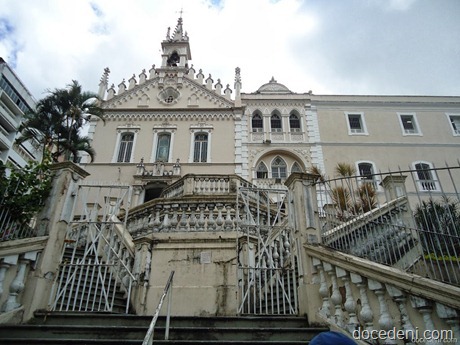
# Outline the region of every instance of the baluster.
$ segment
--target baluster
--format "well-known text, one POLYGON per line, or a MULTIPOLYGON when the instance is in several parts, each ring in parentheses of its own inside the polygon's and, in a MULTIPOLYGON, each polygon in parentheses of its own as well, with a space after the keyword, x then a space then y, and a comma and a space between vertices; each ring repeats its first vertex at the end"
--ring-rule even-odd
POLYGON ((366 331, 370 332, 374 329, 373 324, 373 313, 369 303, 369 300, 367 294, 367 283, 365 279, 358 274, 351 272, 350 274, 351 282, 355 284, 358 288, 360 293, 361 305, 361 309, 359 313, 360 318, 364 325, 366 331))
POLYGON ((197 205, 195 204, 190 204, 190 208, 191 212, 189 219, 189 227, 190 231, 195 231, 196 229, 197 219, 195 213, 195 209, 196 211, 197 205))
MULTIPOLYGON (((435 326, 433 321, 431 317, 432 309, 433 311, 432 303, 428 300, 415 296, 411 296, 411 301, 412 307, 418 310, 422 315, 424 322, 426 331, 431 333, 435 330, 435 326)), ((424 343, 427 345, 432 345, 439 344, 434 340, 428 341, 428 340, 424 343)))
POLYGON ((205 231, 205 222, 206 224, 204 213, 206 207, 205 204, 199 204, 198 206, 200 211, 200 215, 198 221, 198 230, 201 231, 205 231))
MULTIPOLYGON (((439 318, 443 320, 450 326, 453 333, 452 338, 457 339, 457 342, 460 338, 459 314, 460 313, 456 310, 440 303, 436 303, 436 311, 439 318)), ((449 339, 445 339, 443 340, 447 340, 449 339)))
POLYGON ((279 268, 279 261, 280 255, 279 255, 277 247, 276 242, 274 242, 272 250, 272 256, 274 263, 274 268, 279 268))
POLYGON ((204 181, 204 192, 207 194, 210 190, 210 183, 209 178, 205 178, 204 181))
POLYGON ((172 231, 176 231, 177 230, 178 220, 177 211, 179 207, 179 205, 177 204, 173 204, 172 207, 173 211, 173 215, 172 215, 170 223, 171 225, 171 229, 172 231))
POLYGON ((150 233, 154 231, 154 225, 155 217, 153 211, 148 217, 148 226, 147 224, 148 229, 147 233, 150 233))
POLYGON ((330 305, 329 294, 329 289, 327 284, 324 270, 322 262, 318 259, 317 258, 313 258, 313 264, 316 269, 319 273, 320 279, 320 284, 319 293, 322 298, 322 305, 319 314, 327 320, 331 319, 330 305))
POLYGON ((208 205, 208 209, 209 213, 207 225, 207 230, 209 231, 213 231, 215 227, 215 221, 213 217, 213 211, 215 206, 216 205, 211 203, 209 204, 208 205))
POLYGON ((231 217, 231 206, 229 205, 227 205, 225 206, 226 210, 226 214, 225 223, 224 227, 226 231, 231 231, 233 227, 233 223, 231 217))
POLYGON ((164 217, 162 225, 162 229, 163 228, 165 232, 169 232, 169 230, 171 226, 169 218, 169 210, 171 206, 169 205, 165 205, 163 206, 164 210, 164 217))
MULTIPOLYGON (((377 297, 379 304, 380 314, 378 322, 381 329, 387 331, 389 331, 394 325, 393 320, 389 312, 389 308, 385 299, 385 286, 381 283, 375 280, 369 279, 368 284, 369 289, 373 291, 377 297)), ((396 344, 395 340, 386 339, 384 344, 396 344)))
POLYGON ((0 296, 2 296, 4 291, 4 287, 3 286, 6 273, 8 270, 10 266, 18 264, 17 263, 18 256, 16 255, 14 256, 9 256, 2 258, 2 262, 0 264, 0 296))
POLYGON ((347 331, 352 334, 354 330, 356 330, 359 324, 356 313, 356 303, 353 296, 350 284, 350 278, 348 272, 341 268, 336 267, 336 273, 337 277, 343 281, 345 288, 346 299, 344 305, 346 311, 348 312, 349 318, 348 324, 346 326, 347 331))
POLYGON ((329 276, 332 283, 332 288, 331 301, 333 302, 335 310, 334 319, 335 322, 338 327, 343 328, 345 327, 344 317, 341 304, 342 304, 342 296, 338 287, 337 281, 337 277, 336 277, 334 268, 331 264, 327 263, 323 263, 324 270, 329 276))
POLYGON ((153 230, 154 232, 158 232, 160 229, 162 222, 161 224, 160 217, 160 211, 162 208, 162 206, 160 205, 155 205, 155 218, 153 224, 153 230))
POLYGON ((285 253, 285 261, 291 260, 290 259, 291 255, 290 250, 290 243, 288 237, 289 236, 283 236, 284 240, 283 244, 285 253))
POLYGON ((408 338, 405 340, 408 340, 407 344, 414 344, 415 338, 415 329, 412 323, 411 323, 409 315, 407 311, 406 304, 407 299, 404 293, 400 290, 390 285, 386 285, 389 294, 397 304, 400 312, 401 326, 408 338))
POLYGON ((21 306, 21 304, 18 300, 18 296, 24 289, 25 285, 24 280, 25 278, 27 265, 29 264, 30 260, 22 258, 19 258, 17 265, 17 269, 16 276, 10 285, 9 290, 9 295, 3 306, 2 311, 7 312, 15 309, 21 306))
POLYGON ((216 219, 216 229, 221 229, 222 225, 224 224, 224 220, 222 216, 222 214, 223 204, 218 203, 216 206, 218 210, 218 215, 216 219))
POLYGON ((181 207, 182 212, 179 224, 179 229, 182 231, 186 231, 187 229, 187 219, 186 210, 188 209, 188 205, 186 204, 181 204, 180 209, 181 207))

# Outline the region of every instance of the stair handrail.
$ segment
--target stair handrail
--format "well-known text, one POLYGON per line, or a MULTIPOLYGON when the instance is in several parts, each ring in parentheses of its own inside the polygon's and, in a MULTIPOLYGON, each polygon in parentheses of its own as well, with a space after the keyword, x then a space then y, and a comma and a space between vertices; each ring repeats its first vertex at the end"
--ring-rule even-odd
POLYGON ((152 345, 153 341, 154 329, 166 295, 168 295, 167 313, 166 318, 165 336, 165 340, 169 339, 170 312, 171 308, 172 292, 172 288, 173 278, 175 271, 171 271, 170 275, 166 284, 164 290, 157 307, 145 337, 144 338, 142 345, 152 345))

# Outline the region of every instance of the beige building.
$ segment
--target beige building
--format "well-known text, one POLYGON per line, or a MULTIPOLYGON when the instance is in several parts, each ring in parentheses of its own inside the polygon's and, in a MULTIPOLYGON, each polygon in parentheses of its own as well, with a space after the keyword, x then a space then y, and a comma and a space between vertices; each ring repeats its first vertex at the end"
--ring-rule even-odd
POLYGON ((18 128, 24 118, 24 114, 34 109, 35 105, 35 101, 32 95, 25 86, 9 65, 0 56, 0 159, 3 163, 7 163, 18 168, 25 166, 30 160, 41 160, 41 155, 40 150, 30 142, 25 142, 19 145, 15 144, 15 140, 18 136, 18 128))
MULTIPOLYGON (((444 339, 459 339, 460 283, 458 212, 450 210, 446 197, 458 203, 460 97, 360 96, 316 95, 311 92, 295 93, 273 78, 253 93, 242 93, 241 71, 236 67, 234 90, 191 66, 191 47, 180 18, 174 31, 166 33, 160 65, 109 88, 109 69, 104 70, 99 91, 106 112, 104 121, 93 119, 89 131, 97 154, 95 162, 76 165, 67 161, 54 165, 55 177, 51 194, 43 211, 37 217, 37 233, 31 237, 18 235, 13 241, 0 243, 0 286, 4 292, 0 297, 0 323, 28 321, 37 310, 47 309, 45 320, 53 315, 82 313, 92 323, 86 312, 128 313, 152 316, 162 299, 165 303, 161 313, 173 315, 171 341, 182 339, 173 317, 210 318, 211 327, 199 329, 190 339, 213 339, 214 317, 231 316, 225 333, 235 341, 234 328, 244 316, 302 316, 301 325, 322 326, 353 336, 357 330, 449 331, 444 339), (315 166, 332 178, 338 162, 349 163, 358 175, 322 183, 315 174, 305 173, 315 166), (422 220, 413 213, 415 202, 434 195, 443 206, 426 213, 422 220), (372 203, 364 182, 372 182, 378 194, 378 203, 372 203), (339 196, 348 194, 350 199, 343 203, 339 196)), ((286 332, 280 332, 276 317, 262 328, 287 342, 286 332)), ((251 328, 241 340, 259 339, 261 328, 251 328)), ((417 343, 409 333, 391 344, 417 343)), ((1 338, 10 340, 23 334, 9 335, 7 330, 1 338)), ((114 333, 116 327, 111 323, 110 336, 125 339, 114 333)))
POLYGON ((193 68, 190 42, 180 18, 174 31, 162 42, 161 65, 142 72, 115 86, 108 87, 109 70, 106 69, 101 80, 99 92, 106 110, 106 122, 93 120, 90 131, 97 155, 94 164, 83 165, 90 173, 94 181, 117 181, 136 186, 136 204, 155 198, 168 185, 187 174, 236 174, 260 187, 285 188, 283 183, 292 172, 303 172, 316 165, 327 176, 334 177, 334 168, 338 162, 348 163, 355 167, 357 175, 380 182, 380 177, 370 175, 389 171, 414 169, 423 171, 416 179, 433 180, 422 188, 437 191, 436 176, 427 169, 456 164, 460 156, 460 97, 320 95, 293 92, 273 78, 254 92, 243 94, 240 70, 236 67, 234 89, 193 68))

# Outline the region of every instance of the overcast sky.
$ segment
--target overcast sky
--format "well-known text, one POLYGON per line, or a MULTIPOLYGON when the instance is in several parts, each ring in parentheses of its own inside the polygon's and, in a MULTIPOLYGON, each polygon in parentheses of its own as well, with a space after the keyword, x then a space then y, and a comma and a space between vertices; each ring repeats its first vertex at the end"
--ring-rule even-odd
POLYGON ((220 78, 223 85, 229 84, 233 88, 235 67, 240 67, 244 92, 253 92, 273 77, 293 91, 301 93, 311 90, 316 94, 365 94, 460 95, 460 0, 180 0, 39 0, 0 0, 0 56, 6 60, 37 99, 43 98, 45 90, 64 86, 74 79, 83 84, 84 89, 96 92, 104 67, 110 67, 109 83, 117 85, 134 74, 139 75, 143 69, 149 70, 152 64, 161 65, 161 41, 165 38, 168 26, 174 29, 182 7, 184 26, 190 38, 193 65, 196 70, 202 69, 206 77, 211 74, 215 82, 220 78))

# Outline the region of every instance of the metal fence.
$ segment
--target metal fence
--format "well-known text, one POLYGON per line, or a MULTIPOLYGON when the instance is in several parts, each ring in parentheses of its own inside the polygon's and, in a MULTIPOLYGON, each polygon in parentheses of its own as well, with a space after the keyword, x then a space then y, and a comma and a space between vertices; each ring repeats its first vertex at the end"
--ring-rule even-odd
POLYGON ((402 269, 408 272, 451 284, 460 285, 460 200, 459 196, 460 178, 460 166, 447 166, 438 168, 420 164, 411 169, 385 173, 371 174, 364 176, 350 176, 321 181, 317 186, 319 209, 319 215, 323 244, 337 250, 402 269))
POLYGON ((8 193, 15 193, 18 186, 12 185, 7 185, 2 193, 0 193, 0 242, 19 239, 34 237, 37 235, 37 231, 31 226, 32 220, 28 220, 28 222, 20 221, 12 214, 11 205, 8 205, 8 193))

